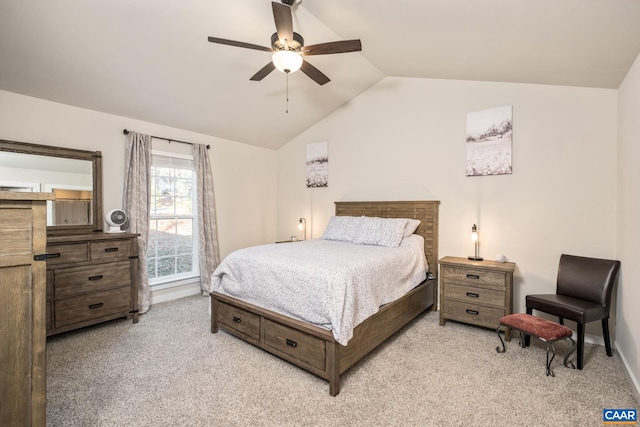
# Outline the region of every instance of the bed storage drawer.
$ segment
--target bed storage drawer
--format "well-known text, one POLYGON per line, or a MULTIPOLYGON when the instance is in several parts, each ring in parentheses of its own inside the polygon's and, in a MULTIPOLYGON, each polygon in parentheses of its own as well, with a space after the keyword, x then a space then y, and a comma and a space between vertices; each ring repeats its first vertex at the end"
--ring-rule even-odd
POLYGON ((120 313, 128 313, 131 309, 131 288, 128 286, 115 290, 92 293, 75 297, 61 299, 54 301, 55 319, 55 327, 58 328, 68 325, 87 321, 120 313))
POLYGON ((318 369, 324 370, 325 366, 325 341, 317 338, 305 333, 266 319, 264 319, 264 344, 269 347, 293 357, 318 369))
POLYGON ((260 317, 232 305, 221 302, 220 301, 218 309, 218 319, 220 323, 233 330, 241 334, 249 337, 255 340, 258 340, 260 336, 260 317))

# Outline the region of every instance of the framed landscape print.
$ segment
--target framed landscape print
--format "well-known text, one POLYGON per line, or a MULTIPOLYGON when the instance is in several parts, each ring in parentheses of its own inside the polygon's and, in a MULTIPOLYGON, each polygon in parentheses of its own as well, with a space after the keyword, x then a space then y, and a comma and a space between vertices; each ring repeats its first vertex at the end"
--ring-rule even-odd
POLYGON ((324 187, 328 187, 328 159, 327 142, 320 142, 307 144, 306 159, 306 186, 309 188, 324 187))
POLYGON ((479 111, 467 114, 466 159, 466 176, 475 176, 512 174, 512 105, 479 111))

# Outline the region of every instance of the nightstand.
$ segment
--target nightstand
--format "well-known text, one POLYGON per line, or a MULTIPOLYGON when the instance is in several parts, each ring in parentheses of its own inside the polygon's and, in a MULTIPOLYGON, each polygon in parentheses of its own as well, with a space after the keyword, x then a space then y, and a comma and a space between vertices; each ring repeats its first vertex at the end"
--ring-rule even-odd
MULTIPOLYGON (((464 258, 446 256, 439 260, 440 272, 440 326, 444 325, 447 319, 487 328, 498 329, 500 318, 511 313, 513 308, 512 296, 513 272, 516 264, 511 262, 481 261, 475 261, 464 258)), ((507 327, 505 331, 505 340, 510 342, 510 331, 507 327)))

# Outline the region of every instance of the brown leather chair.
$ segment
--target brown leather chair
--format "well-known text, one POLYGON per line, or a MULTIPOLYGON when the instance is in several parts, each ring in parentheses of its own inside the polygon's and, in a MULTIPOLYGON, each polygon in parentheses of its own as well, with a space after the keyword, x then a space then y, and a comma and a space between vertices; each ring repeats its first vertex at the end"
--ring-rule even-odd
MULTIPOLYGON (((564 324, 564 318, 577 322, 577 369, 583 369, 584 342, 585 325, 590 322, 602 320, 603 335, 607 354, 611 358, 612 353, 609 335, 608 319, 612 292, 620 266, 620 262, 616 260, 599 259, 563 254, 560 258, 558 273, 556 294, 526 295, 526 313, 531 314, 534 309, 559 317, 560 324, 564 324)), ((530 336, 525 336, 525 346, 529 346, 530 336)))

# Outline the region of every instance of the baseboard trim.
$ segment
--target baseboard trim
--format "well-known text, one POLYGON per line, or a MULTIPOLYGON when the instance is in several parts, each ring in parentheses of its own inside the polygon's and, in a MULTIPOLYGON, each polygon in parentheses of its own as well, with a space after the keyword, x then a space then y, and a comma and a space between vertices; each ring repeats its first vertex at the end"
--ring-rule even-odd
POLYGON ((195 295, 201 294, 201 287, 199 279, 197 282, 188 283, 162 289, 155 290, 151 289, 151 305, 160 303, 195 295))
POLYGON ((628 365, 627 359, 623 353, 616 347, 616 350, 620 357, 623 363, 624 369, 625 374, 631 385, 632 391, 635 398, 640 406, 640 382, 634 376, 629 368, 629 363, 628 365))

